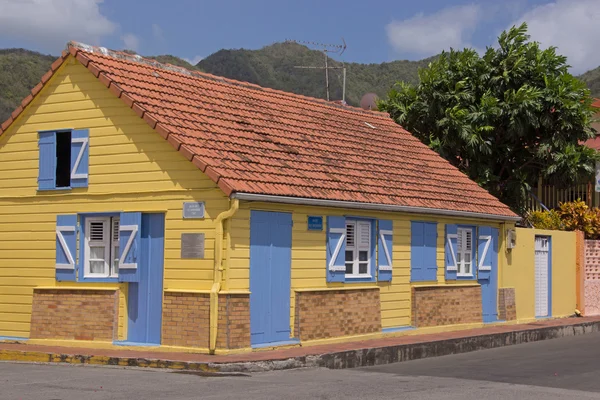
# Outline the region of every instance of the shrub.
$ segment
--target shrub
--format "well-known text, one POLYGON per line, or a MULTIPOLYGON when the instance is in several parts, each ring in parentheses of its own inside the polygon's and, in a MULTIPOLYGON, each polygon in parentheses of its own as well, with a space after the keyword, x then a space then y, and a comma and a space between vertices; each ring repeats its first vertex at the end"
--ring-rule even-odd
POLYGON ((558 212, 554 210, 548 211, 531 211, 527 216, 527 221, 536 228, 540 229, 555 230, 563 230, 565 229, 558 212))
POLYGON ((564 225, 564 229, 568 231, 580 230, 585 233, 586 238, 591 239, 597 238, 600 231, 600 215, 597 209, 591 211, 584 201, 579 200, 577 201, 560 203, 558 213, 564 225))
POLYGON ((582 200, 577 201, 560 203, 558 210, 540 211, 531 211, 527 216, 526 220, 534 227, 540 229, 573 231, 578 230, 583 231, 587 239, 600 239, 600 208, 590 209, 582 200))

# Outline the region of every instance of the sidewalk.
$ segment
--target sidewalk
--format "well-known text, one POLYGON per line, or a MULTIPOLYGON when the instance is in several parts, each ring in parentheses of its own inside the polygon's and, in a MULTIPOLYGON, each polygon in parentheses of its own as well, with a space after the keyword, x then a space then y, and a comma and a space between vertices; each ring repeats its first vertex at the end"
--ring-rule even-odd
POLYGON ((252 372, 307 367, 323 367, 335 369, 385 364, 423 358, 460 353, 575 335, 600 332, 600 317, 585 317, 549 320, 517 325, 494 325, 483 328, 432 334, 392 337, 335 344, 301 347, 227 355, 212 355, 187 353, 139 350, 99 349, 34 345, 19 343, 0 343, 0 361, 20 361, 146 367, 198 370, 216 372, 252 372))

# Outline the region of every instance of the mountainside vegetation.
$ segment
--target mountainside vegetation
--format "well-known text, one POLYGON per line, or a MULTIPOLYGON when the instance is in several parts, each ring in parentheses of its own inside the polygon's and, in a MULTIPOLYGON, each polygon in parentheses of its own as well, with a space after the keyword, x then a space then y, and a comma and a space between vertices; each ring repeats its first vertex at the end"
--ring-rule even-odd
MULTIPOLYGON (((163 63, 167 63, 190 69, 196 69, 228 78, 249 82, 263 86, 313 97, 326 99, 325 74, 323 69, 300 69, 295 66, 305 66, 324 67, 324 53, 296 43, 277 43, 258 50, 221 50, 203 59, 195 66, 180 58, 173 55, 162 55, 149 57, 163 63)), ((0 49, 0 122, 5 120, 21 101, 38 82, 57 57, 23 49, 0 49)), ((344 64, 347 69, 346 102, 357 107, 363 94, 373 92, 383 99, 396 81, 400 80, 413 84, 418 83, 418 69, 426 66, 437 57, 433 57, 418 61, 402 60, 377 64, 364 64, 348 62, 344 64)), ((330 100, 342 100, 342 69, 329 70, 330 100)), ((600 68, 581 76, 591 88, 594 95, 600 96, 600 68)), ((343 64, 329 57, 329 67, 339 67, 343 64)))
POLYGON ((55 61, 57 57, 48 55, 44 55, 23 49, 5 49, 0 51, 0 123, 5 121, 21 102, 30 92, 31 89, 40 82, 41 77, 50 69, 51 64, 55 61))

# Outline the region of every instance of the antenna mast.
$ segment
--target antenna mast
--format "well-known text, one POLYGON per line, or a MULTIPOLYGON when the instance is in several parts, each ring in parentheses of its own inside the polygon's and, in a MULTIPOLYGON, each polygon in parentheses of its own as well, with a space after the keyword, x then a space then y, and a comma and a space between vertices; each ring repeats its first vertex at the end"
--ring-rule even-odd
POLYGON ((342 100, 345 104, 346 75, 346 68, 343 62, 341 67, 330 67, 328 64, 328 53, 342 55, 347 48, 345 40, 342 37, 342 44, 326 44, 313 42, 292 40, 286 40, 285 43, 294 43, 323 48, 320 51, 324 52, 325 60, 324 67, 316 66, 296 66, 293 68, 306 69, 325 69, 326 93, 327 101, 330 101, 329 78, 329 69, 341 69, 343 72, 343 79, 342 100))

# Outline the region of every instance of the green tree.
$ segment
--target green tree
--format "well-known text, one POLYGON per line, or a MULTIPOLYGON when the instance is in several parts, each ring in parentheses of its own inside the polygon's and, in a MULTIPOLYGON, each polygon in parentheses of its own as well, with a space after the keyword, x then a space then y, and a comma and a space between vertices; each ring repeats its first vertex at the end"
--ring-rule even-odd
POLYGON ((395 121, 403 126, 486 189, 519 212, 526 196, 540 176, 559 185, 567 185, 593 174, 597 153, 579 143, 595 136, 590 124, 593 116, 590 92, 583 82, 569 74, 566 57, 556 54, 556 48, 541 49, 537 42, 530 42, 525 23, 499 35, 497 47, 488 47, 483 57, 471 49, 445 52, 427 67, 419 71, 420 83, 415 85, 399 81, 388 94, 388 98, 379 103, 380 110, 388 112, 395 121))

